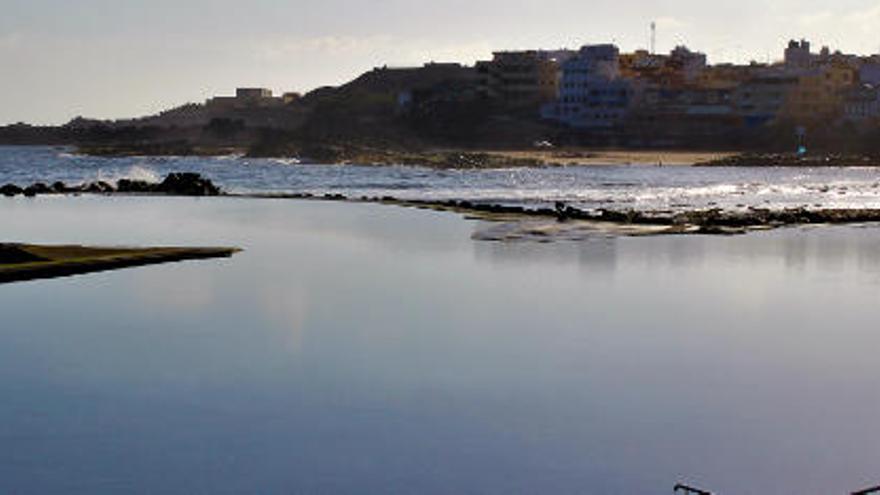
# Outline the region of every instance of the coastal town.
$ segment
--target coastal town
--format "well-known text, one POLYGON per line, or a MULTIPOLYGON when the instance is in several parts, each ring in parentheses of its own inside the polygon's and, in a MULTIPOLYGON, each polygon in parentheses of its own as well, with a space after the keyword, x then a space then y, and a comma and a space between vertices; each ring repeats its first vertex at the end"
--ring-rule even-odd
POLYGON ((701 1, 301 0, 0 0, 0 209, 0 495, 479 494, 691 495, 802 494, 880 495, 880 309, 880 0, 829 2, 786 0, 701 1))
MULTIPOLYGON (((191 103, 149 117, 115 121, 79 118, 55 130, 38 129, 36 135, 90 145, 148 144, 150 152, 243 148, 262 155, 299 155, 311 150, 316 157, 328 153, 326 146, 410 149, 440 147, 493 149, 562 146, 628 149, 683 149, 789 151, 809 147, 834 152, 875 152, 880 119, 880 55, 847 54, 824 47, 816 51, 808 40, 792 40, 781 52, 779 61, 738 65, 730 63, 710 64, 707 55, 680 45, 666 54, 643 48, 626 54, 613 44, 590 44, 579 49, 498 51, 488 60, 470 64, 430 62, 418 67, 377 67, 343 86, 319 88, 305 94, 292 91, 277 96, 268 88, 239 88, 233 96, 215 96, 202 103, 191 103)), ((35 129, 23 124, 0 129, 0 141, 34 141, 35 129)))

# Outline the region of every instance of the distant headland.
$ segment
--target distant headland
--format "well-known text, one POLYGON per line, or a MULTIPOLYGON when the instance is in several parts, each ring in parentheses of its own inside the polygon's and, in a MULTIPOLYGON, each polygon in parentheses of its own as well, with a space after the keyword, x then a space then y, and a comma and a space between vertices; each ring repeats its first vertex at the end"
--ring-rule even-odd
POLYGON ((547 161, 492 152, 555 150, 549 157, 560 159, 568 149, 664 150, 774 153, 817 152, 856 156, 858 162, 874 162, 880 151, 880 55, 854 55, 823 48, 815 53, 808 41, 790 41, 780 62, 709 65, 706 55, 681 46, 664 55, 645 50, 623 53, 613 44, 586 45, 578 50, 534 50, 495 52, 492 59, 469 66, 456 63, 429 63, 419 67, 379 67, 340 87, 324 87, 303 95, 292 91, 278 96, 263 88, 239 88, 233 96, 220 96, 170 109, 153 116, 113 121, 78 118, 62 126, 44 127, 16 124, 0 128, 0 144, 76 145, 81 153, 100 155, 210 155, 240 153, 257 157, 298 157, 318 163, 382 163, 469 166, 456 161, 475 161, 474 166, 492 166, 497 161, 525 165, 547 161))

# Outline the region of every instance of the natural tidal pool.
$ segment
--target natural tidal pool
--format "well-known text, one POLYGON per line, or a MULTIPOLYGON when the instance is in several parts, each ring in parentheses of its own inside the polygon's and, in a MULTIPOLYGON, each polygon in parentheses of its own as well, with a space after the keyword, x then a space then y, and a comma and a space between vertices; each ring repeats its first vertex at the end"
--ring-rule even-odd
POLYGON ((0 241, 9 242, 110 245, 229 245, 246 249, 231 259, 191 262, 0 286, 0 494, 475 493, 664 494, 681 480, 723 493, 847 493, 880 481, 880 324, 880 227, 790 229, 732 237, 603 238, 550 244, 481 242, 470 239, 478 224, 453 214, 374 205, 273 200, 102 197, 0 199, 0 241))

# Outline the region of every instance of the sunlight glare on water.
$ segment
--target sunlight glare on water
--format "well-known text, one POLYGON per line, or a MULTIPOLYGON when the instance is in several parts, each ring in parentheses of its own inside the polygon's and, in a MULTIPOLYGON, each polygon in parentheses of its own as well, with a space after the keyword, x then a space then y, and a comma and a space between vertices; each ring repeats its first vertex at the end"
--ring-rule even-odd
POLYGON ((561 201, 587 209, 681 210, 716 207, 730 209, 753 207, 863 207, 880 208, 880 175, 875 168, 831 168, 813 169, 779 168, 723 168, 632 166, 604 166, 478 170, 440 170, 416 167, 336 165, 322 166, 300 163, 296 160, 253 159, 236 156, 212 157, 137 157, 111 158, 78 156, 63 148, 39 147, 4 147, 0 153, 0 181, 26 185, 37 181, 50 182, 58 180, 71 183, 126 178, 155 181, 172 172, 190 171, 200 173, 234 193, 338 193, 353 197, 374 197, 391 196, 403 199, 445 200, 450 199, 531 205, 541 205, 561 201))

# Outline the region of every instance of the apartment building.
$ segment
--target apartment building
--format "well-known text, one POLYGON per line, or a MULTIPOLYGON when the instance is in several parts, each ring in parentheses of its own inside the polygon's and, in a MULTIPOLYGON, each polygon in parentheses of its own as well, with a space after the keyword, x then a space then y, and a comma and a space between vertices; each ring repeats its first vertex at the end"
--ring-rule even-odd
POLYGON ((558 99, 561 76, 561 65, 575 53, 568 50, 552 51, 530 50, 528 51, 507 51, 494 53, 492 61, 477 62, 478 84, 480 94, 487 99, 498 102, 509 107, 532 108, 536 110, 542 105, 558 99))

